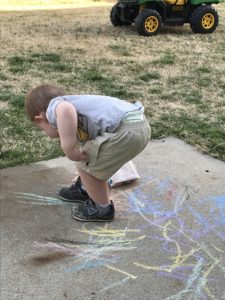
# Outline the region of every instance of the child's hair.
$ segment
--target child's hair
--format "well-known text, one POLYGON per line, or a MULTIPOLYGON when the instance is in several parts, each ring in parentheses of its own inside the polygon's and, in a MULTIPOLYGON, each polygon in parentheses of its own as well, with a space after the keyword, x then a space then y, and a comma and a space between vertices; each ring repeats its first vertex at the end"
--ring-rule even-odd
POLYGON ((63 89, 60 88, 52 85, 46 85, 48 84, 44 85, 41 85, 37 87, 32 89, 27 95, 25 99, 25 109, 26 113, 32 122, 33 120, 34 122, 35 116, 36 116, 40 114, 42 112, 46 112, 48 106, 50 101, 54 98, 56 97, 65 95, 63 89))

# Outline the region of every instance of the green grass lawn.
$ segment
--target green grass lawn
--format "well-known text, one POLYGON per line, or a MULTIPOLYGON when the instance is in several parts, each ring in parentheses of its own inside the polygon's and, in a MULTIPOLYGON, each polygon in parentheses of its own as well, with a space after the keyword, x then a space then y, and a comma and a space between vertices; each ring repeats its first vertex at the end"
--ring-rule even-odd
POLYGON ((1 30, 0 39, 1 46, 0 59, 0 141, 1 147, 0 164, 1 168, 53 158, 63 154, 59 146, 59 142, 47 138, 32 124, 25 117, 23 105, 24 97, 29 89, 41 83, 53 83, 61 86, 69 93, 81 94, 85 93, 104 94, 123 98, 132 102, 138 100, 142 101, 145 107, 146 114, 151 124, 154 139, 162 138, 171 135, 178 137, 195 146, 202 151, 225 161, 225 42, 225 9, 223 4, 215 6, 220 16, 220 25, 212 35, 196 35, 192 33, 188 25, 181 27, 165 27, 157 36, 149 38, 138 36, 133 26, 116 28, 111 25, 109 19, 110 6, 102 7, 61 10, 14 12, 0 12, 0 26, 1 30))
POLYGON ((25 9, 33 7, 41 9, 41 8, 45 8, 50 6, 53 7, 65 7, 65 8, 69 7, 80 6, 93 5, 93 3, 96 3, 107 2, 107 0, 57 0, 1 0, 1 3, 0 10, 11 9, 18 9, 20 8, 25 9))

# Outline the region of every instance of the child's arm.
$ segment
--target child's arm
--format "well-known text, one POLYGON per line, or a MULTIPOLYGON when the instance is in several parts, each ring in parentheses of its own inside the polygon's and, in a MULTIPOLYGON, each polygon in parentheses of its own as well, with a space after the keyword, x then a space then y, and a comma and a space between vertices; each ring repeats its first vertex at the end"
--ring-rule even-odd
POLYGON ((77 133, 77 114, 76 110, 72 104, 68 102, 65 101, 58 104, 56 110, 57 124, 59 136, 61 144, 61 146, 66 156, 70 159, 74 161, 78 161, 85 160, 87 159, 86 154, 80 152, 76 145, 77 133))

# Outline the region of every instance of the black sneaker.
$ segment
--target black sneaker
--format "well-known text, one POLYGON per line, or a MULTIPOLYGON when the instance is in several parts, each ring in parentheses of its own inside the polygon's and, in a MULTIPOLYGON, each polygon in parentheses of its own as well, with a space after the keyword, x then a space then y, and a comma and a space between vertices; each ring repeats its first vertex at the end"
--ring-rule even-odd
POLYGON ((111 203, 105 208, 103 208, 98 205, 95 204, 93 200, 89 198, 89 199, 82 203, 77 204, 72 207, 72 217, 79 221, 96 222, 104 222, 111 221, 114 219, 115 211, 114 206, 112 200, 111 203))
POLYGON ((84 190, 82 189, 81 184, 81 180, 79 176, 78 178, 74 184, 67 188, 62 188, 59 192, 59 198, 65 201, 72 202, 78 202, 83 203, 88 199, 89 199, 88 193, 84 190))

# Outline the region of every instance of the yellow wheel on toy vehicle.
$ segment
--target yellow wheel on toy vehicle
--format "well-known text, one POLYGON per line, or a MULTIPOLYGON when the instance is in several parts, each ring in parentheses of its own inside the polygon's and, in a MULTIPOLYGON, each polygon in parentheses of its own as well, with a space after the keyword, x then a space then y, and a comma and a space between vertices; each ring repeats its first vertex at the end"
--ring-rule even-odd
POLYGON ((149 33, 154 33, 156 30, 157 32, 157 30, 159 26, 159 22, 157 18, 158 17, 152 16, 151 16, 147 18, 145 22, 145 27, 146 31, 151 32, 149 33))
POLYGON ((208 13, 204 15, 202 19, 202 27, 206 29, 206 30, 210 29, 214 26, 215 20, 215 18, 213 14, 209 13, 208 13))
POLYGON ((150 9, 145 9, 141 11, 140 11, 137 17, 135 22, 135 26, 137 31, 140 35, 149 36, 156 35, 159 31, 161 28, 162 24, 162 20, 161 16, 156 10, 150 9))
POLYGON ((199 33, 204 34, 211 33, 215 30, 218 25, 219 18, 218 17, 217 11, 211 6, 207 5, 202 5, 198 7, 197 7, 193 12, 190 19, 190 26, 194 33, 199 33))

